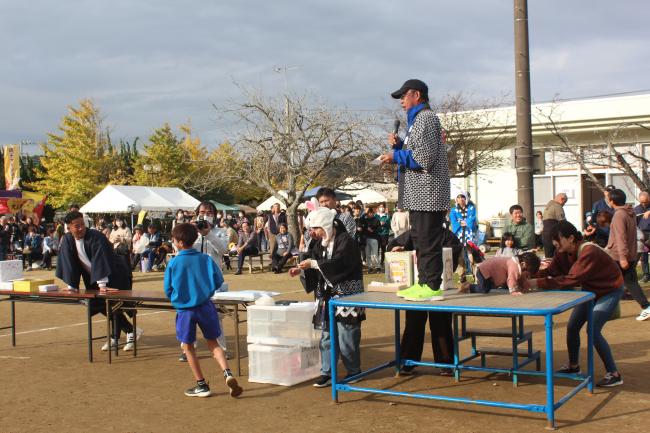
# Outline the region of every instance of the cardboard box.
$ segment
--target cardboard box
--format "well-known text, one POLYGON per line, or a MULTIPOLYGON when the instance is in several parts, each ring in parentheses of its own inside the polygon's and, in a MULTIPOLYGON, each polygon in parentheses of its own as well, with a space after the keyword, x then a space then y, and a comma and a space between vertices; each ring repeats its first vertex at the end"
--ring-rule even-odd
POLYGON ((42 285, 54 284, 54 279, 28 279, 24 278, 13 281, 13 290, 17 292, 24 292, 39 293, 39 286, 42 285))
POLYGON ((0 281, 4 282, 22 278, 23 276, 23 264, 22 260, 8 260, 4 261, 0 261, 0 281))
POLYGON ((383 292, 394 293, 400 290, 404 289, 408 287, 406 283, 391 283, 375 282, 377 281, 369 283, 366 290, 369 292, 383 292))
POLYGON ((385 281, 388 283, 393 283, 406 284, 408 287, 412 285, 414 280, 413 275, 413 258, 414 252, 408 251, 403 251, 401 252, 386 252, 384 261, 385 271, 385 281))

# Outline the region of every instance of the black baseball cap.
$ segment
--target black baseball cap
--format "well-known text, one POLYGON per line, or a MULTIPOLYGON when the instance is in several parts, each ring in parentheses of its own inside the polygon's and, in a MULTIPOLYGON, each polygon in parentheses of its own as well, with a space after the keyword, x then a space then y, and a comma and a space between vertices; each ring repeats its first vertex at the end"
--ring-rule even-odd
POLYGON ((392 93, 391 94, 392 98, 396 99, 400 99, 408 90, 415 90, 420 92, 423 98, 428 100, 428 88, 426 84, 422 81, 417 79, 409 79, 402 85, 400 89, 392 93))

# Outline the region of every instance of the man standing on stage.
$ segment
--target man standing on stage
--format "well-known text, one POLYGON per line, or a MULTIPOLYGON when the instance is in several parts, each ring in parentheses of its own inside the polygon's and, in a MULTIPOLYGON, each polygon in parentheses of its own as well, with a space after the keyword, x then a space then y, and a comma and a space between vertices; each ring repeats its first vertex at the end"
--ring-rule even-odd
POLYGON ((440 289, 443 266, 442 256, 443 226, 445 215, 450 206, 450 181, 446 148, 443 143, 441 126, 438 117, 430 108, 428 101, 428 86, 418 79, 410 79, 398 90, 392 93, 392 97, 399 100, 407 115, 407 134, 403 141, 394 133, 389 136, 389 142, 395 150, 380 157, 382 163, 393 163, 399 166, 400 176, 404 176, 403 196, 399 200, 409 212, 411 234, 416 250, 419 282, 398 294, 406 299, 415 301, 444 300, 440 289))

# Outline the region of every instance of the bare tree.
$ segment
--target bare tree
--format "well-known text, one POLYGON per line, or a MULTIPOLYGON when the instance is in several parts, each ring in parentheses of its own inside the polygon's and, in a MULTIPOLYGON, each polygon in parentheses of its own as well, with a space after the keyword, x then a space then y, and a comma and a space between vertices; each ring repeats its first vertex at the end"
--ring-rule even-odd
POLYGON ((604 193, 606 187, 600 183, 593 170, 600 169, 615 169, 628 176, 637 188, 643 191, 650 191, 650 177, 648 171, 649 159, 644 155, 643 146, 637 144, 639 139, 637 134, 639 130, 650 131, 649 125, 636 122, 622 122, 613 126, 599 136, 601 143, 596 145, 592 143, 587 144, 575 142, 562 124, 558 110, 558 106, 555 102, 548 111, 538 109, 537 118, 542 120, 544 126, 551 134, 554 140, 548 147, 559 151, 564 157, 561 163, 578 165, 593 185, 604 193))
POLYGON ((503 157, 499 151, 511 146, 515 141, 513 134, 513 129, 509 126, 510 122, 506 115, 507 111, 497 108, 500 104, 496 102, 471 103, 468 97, 459 93, 445 96, 434 109, 440 114, 442 124, 446 134, 450 174, 453 177, 467 177, 483 169, 500 167, 505 163, 507 158, 503 157))
POLYGON ((313 97, 288 95, 283 98, 267 98, 258 93, 244 91, 246 101, 227 111, 238 120, 239 131, 233 141, 241 162, 236 174, 240 179, 262 188, 286 205, 290 232, 298 240, 297 210, 307 189, 317 184, 337 187, 345 181, 350 182, 358 181, 377 168, 368 162, 378 154, 377 141, 372 129, 373 121, 348 110, 333 108, 313 97), (286 196, 279 194, 281 190, 286 192, 286 196))

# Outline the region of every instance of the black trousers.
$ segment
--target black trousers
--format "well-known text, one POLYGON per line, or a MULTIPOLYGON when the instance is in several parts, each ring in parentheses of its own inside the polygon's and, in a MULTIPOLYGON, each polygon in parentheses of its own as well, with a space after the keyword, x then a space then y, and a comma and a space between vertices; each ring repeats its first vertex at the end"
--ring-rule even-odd
POLYGON ((405 327, 401 342, 401 355, 402 359, 408 359, 416 361, 421 361, 424 343, 426 322, 428 318, 429 323, 434 361, 438 363, 453 363, 453 349, 452 314, 446 313, 419 311, 406 311, 405 327))
MULTIPOLYGON (((621 267, 621 271, 624 279, 624 284, 625 288, 629 291, 634 300, 639 304, 642 309, 646 309, 650 304, 638 282, 638 278, 636 270, 636 261, 630 262, 628 268, 624 270, 621 267)), ((619 266, 620 269, 620 263, 619 266)))
MULTIPOLYGON (((133 333, 133 327, 127 318, 124 311, 119 310, 112 315, 114 319, 111 338, 119 339, 121 332, 128 333, 133 333)), ((105 316, 106 314, 106 302, 102 299, 93 299, 88 301, 90 302, 91 315, 101 314, 105 316)))
POLYGON ((543 225, 542 240, 544 251, 545 258, 553 258, 555 251, 555 246, 553 245, 551 233, 553 228, 558 225, 558 220, 543 220, 543 225))
POLYGON ((287 261, 292 257, 290 253, 287 257, 283 253, 279 255, 276 251, 272 256, 272 268, 277 270, 277 271, 281 272, 287 261))
POLYGON ((411 238, 416 251, 419 280, 419 284, 427 284, 432 290, 439 290, 442 281, 443 263, 442 257, 443 251, 444 230, 443 225, 446 211, 425 212, 423 211, 409 211, 409 215, 411 227, 411 238))

